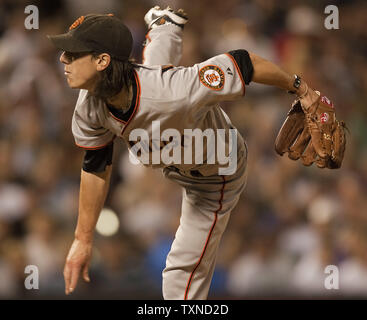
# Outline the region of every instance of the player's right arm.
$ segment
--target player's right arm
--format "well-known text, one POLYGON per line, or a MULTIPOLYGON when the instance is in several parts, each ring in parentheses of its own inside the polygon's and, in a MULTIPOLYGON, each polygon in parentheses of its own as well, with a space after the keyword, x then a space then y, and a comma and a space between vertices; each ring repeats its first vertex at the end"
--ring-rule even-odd
POLYGON ((112 166, 108 165, 103 172, 88 172, 83 169, 81 172, 81 178, 79 200, 79 207, 78 220, 75 232, 75 238, 67 256, 64 269, 65 293, 68 294, 72 292, 76 286, 81 272, 84 280, 90 282, 88 271, 91 257, 94 232, 99 215, 104 204, 109 187, 112 166))
POLYGON ((112 166, 113 146, 113 142, 115 135, 109 130, 103 127, 100 122, 100 118, 96 112, 97 108, 92 104, 88 102, 85 90, 81 90, 72 121, 72 130, 76 144, 85 150, 80 186, 78 218, 77 225, 75 231, 75 238, 67 256, 64 269, 65 289, 66 294, 70 293, 75 289, 81 272, 85 281, 89 282, 88 269, 91 256, 94 230, 100 213, 105 201, 109 188, 112 166))

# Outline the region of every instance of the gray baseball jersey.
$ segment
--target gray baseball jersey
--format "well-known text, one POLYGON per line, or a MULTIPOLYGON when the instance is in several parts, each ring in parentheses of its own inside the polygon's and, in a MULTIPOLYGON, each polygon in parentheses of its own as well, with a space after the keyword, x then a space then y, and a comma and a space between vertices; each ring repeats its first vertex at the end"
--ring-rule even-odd
POLYGON ((246 51, 238 51, 219 55, 191 67, 175 67, 181 56, 182 32, 179 27, 172 25, 164 25, 151 30, 147 37, 148 43, 144 51, 145 64, 136 67, 132 86, 133 96, 130 107, 126 110, 117 110, 91 95, 85 90, 80 91, 72 122, 72 129, 77 146, 87 149, 99 149, 109 144, 117 137, 125 141, 131 151, 139 144, 139 153, 133 153, 142 158, 147 155, 148 161, 145 165, 163 168, 164 175, 183 186, 183 199, 180 225, 178 229, 163 272, 163 295, 165 299, 203 299, 207 297, 215 263, 219 242, 227 224, 230 213, 236 204, 244 187, 247 152, 242 137, 238 134, 235 139, 236 145, 231 149, 229 135, 224 141, 226 152, 235 153, 236 164, 234 172, 226 176, 218 174, 219 161, 210 162, 209 155, 205 146, 199 150, 195 144, 191 156, 191 162, 184 156, 185 152, 177 152, 178 156, 171 164, 156 160, 154 150, 162 151, 175 141, 158 137, 158 142, 154 138, 157 130, 163 135, 168 132, 180 142, 174 148, 186 150, 185 140, 188 130, 198 129, 203 132, 208 129, 216 130, 221 129, 234 129, 228 117, 218 104, 220 101, 237 99, 245 94, 245 85, 251 77, 246 74, 246 60, 246 51), (144 146, 140 143, 146 133, 150 144, 144 146), (195 160, 201 155, 204 160, 198 164, 195 160))
POLYGON ((91 95, 85 90, 80 91, 73 118, 72 128, 75 139, 77 145, 87 149, 96 149, 101 148, 108 144, 116 137, 123 139, 135 155, 139 152, 139 157, 144 165, 159 167, 174 166, 183 171, 199 170, 201 174, 207 176, 217 173, 220 166, 217 155, 219 146, 219 128, 224 134, 223 149, 227 153, 231 150, 235 152, 237 147, 242 147, 244 142, 240 136, 229 137, 229 129, 234 129, 227 115, 216 103, 225 100, 232 100, 243 95, 245 91, 245 84, 234 58, 229 54, 222 54, 188 68, 158 65, 154 66, 140 66, 135 69, 135 75, 133 83, 133 98, 129 109, 123 112, 115 109, 91 95), (206 139, 202 148, 195 147, 195 138, 192 138, 195 129, 200 133, 208 129, 212 132, 205 131, 214 139, 209 147, 206 139), (173 149, 177 151, 174 156, 162 160, 160 153, 167 152, 173 149), (138 138, 146 137, 149 141, 137 142, 138 138), (236 138, 239 145, 228 146, 236 138), (166 140, 161 136, 165 132, 166 140))

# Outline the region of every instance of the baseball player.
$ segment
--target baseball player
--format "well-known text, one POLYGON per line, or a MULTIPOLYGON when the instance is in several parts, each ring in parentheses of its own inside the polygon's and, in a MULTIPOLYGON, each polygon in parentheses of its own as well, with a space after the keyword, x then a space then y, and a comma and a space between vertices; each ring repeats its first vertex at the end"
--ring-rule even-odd
POLYGON ((132 37, 127 27, 116 17, 111 14, 106 15, 92 14, 80 17, 71 26, 67 33, 49 37, 57 47, 63 50, 60 60, 64 65, 66 78, 69 86, 80 90, 72 121, 72 130, 77 146, 86 149, 81 175, 78 219, 74 239, 66 260, 64 271, 66 295, 74 291, 81 273, 85 281, 90 282, 88 271, 91 255, 94 229, 108 191, 112 165, 113 141, 122 139, 133 155, 149 167, 162 168, 164 176, 182 186, 183 194, 181 218, 163 273, 163 299, 206 299, 214 270, 219 243, 230 216, 245 186, 246 176, 247 149, 243 138, 238 134, 230 139, 230 133, 235 129, 227 115, 218 105, 220 101, 237 99, 244 96, 247 86, 251 81, 276 86, 285 90, 291 90, 297 95, 315 101, 319 96, 302 81, 293 77, 272 63, 242 49, 221 54, 188 68, 178 67, 181 56, 183 28, 188 19, 183 10, 176 11, 154 7, 146 14, 145 19, 149 30, 143 54, 144 61, 142 65, 132 63, 129 59, 132 47, 132 37), (226 139, 217 139, 214 144, 203 146, 187 143, 187 131, 196 129, 203 131, 208 129, 218 132, 227 131, 226 139), (217 158, 213 160, 208 151, 219 150, 219 143, 225 143, 224 150, 235 162, 235 170, 220 171, 224 166, 217 158), (158 131, 180 133, 156 141, 153 137, 158 131), (163 153, 169 149, 176 156, 163 160, 163 153), (148 146, 142 143, 145 134, 136 135, 142 130, 149 137, 148 146), (179 153, 192 146, 191 154, 179 153), (157 151, 160 151, 161 161, 157 161, 157 151))

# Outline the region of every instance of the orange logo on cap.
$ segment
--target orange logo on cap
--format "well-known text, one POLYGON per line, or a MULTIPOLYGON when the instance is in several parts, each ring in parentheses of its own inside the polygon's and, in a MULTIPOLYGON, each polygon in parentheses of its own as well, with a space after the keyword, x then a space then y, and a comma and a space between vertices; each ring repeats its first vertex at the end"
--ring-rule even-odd
POLYGON ((85 18, 84 16, 80 16, 77 20, 75 20, 73 24, 69 27, 69 30, 75 29, 77 27, 82 23, 83 23, 83 22, 85 18))

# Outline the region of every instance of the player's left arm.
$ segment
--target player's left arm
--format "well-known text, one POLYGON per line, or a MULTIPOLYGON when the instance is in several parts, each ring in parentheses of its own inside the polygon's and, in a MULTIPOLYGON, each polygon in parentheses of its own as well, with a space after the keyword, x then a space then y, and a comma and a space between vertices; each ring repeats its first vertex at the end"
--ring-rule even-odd
POLYGON ((316 161, 319 167, 339 168, 343 159, 345 147, 345 141, 344 122, 336 119, 334 107, 330 100, 313 89, 302 79, 288 73, 274 63, 246 50, 240 49, 216 56, 192 67, 180 70, 181 76, 177 79, 185 84, 186 96, 193 108, 199 108, 209 105, 213 105, 217 102, 225 100, 233 100, 245 94, 247 85, 251 82, 274 86, 284 90, 294 93, 301 112, 296 112, 292 109, 288 115, 296 115, 292 121, 287 121, 280 131, 276 144, 276 151, 280 154, 291 151, 291 158, 296 160, 302 155, 304 164, 308 165, 316 161), (292 151, 292 147, 298 149, 292 151), (300 131, 304 134, 299 135, 300 131))
MULTIPOLYGON (((293 91, 298 97, 305 93, 308 86, 304 80, 302 80, 299 88, 295 88, 293 85, 295 80, 294 76, 288 73, 281 68, 277 65, 253 53, 249 52, 249 56, 251 60, 253 66, 253 70, 252 81, 258 83, 262 84, 275 86, 281 89, 289 91, 293 91)), ((317 98, 317 93, 313 90, 309 88, 309 93, 312 97, 317 98)))
MULTIPOLYGON (((212 102, 223 100, 232 100, 244 95, 248 85, 252 82, 274 86, 288 91, 293 90, 297 96, 305 92, 307 85, 303 80, 299 88, 294 88, 294 76, 288 73, 274 63, 244 49, 238 49, 216 56, 183 71, 183 73, 196 75, 195 80, 188 88, 196 88, 198 92, 195 99, 212 100, 212 102)), ((309 90, 309 94, 313 97, 317 95, 313 90, 309 90)), ((184 75, 184 82, 186 83, 189 77, 184 75)))

